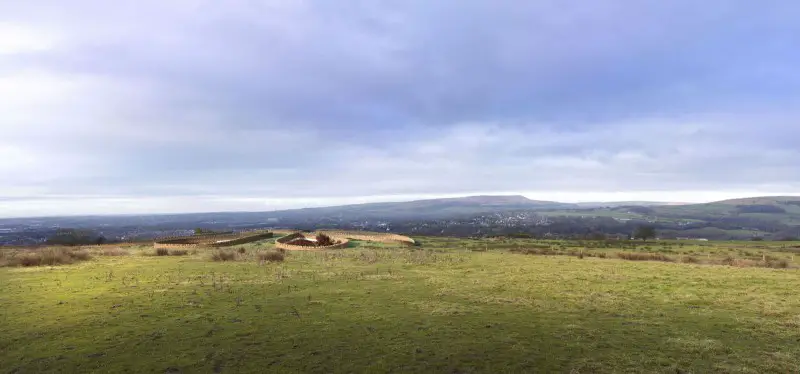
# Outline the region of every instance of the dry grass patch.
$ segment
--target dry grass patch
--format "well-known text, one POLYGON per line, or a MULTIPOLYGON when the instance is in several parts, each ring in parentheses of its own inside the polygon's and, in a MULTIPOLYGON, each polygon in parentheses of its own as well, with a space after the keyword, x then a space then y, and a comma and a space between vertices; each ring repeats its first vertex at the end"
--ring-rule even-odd
POLYGON ((237 253, 231 250, 217 250, 212 252, 211 257, 212 261, 222 262, 227 261, 235 261, 237 257, 237 253))
POLYGON ((100 252, 102 256, 125 256, 130 255, 130 252, 118 247, 114 247, 110 248, 103 248, 100 252))
POLYGON ((683 263, 688 263, 690 264, 699 263, 699 261, 696 257, 692 256, 682 256, 680 260, 683 263))
POLYGON ((760 267, 781 269, 790 268, 789 260, 766 256, 761 260, 743 259, 735 258, 731 256, 728 256, 719 261, 719 264, 735 267, 760 267))
POLYGON ((0 258, 0 265, 10 267, 21 266, 25 267, 38 266, 50 266, 70 264, 80 261, 85 261, 89 260, 93 257, 90 252, 84 249, 76 249, 55 247, 48 247, 31 250, 9 252, 1 251, 2 255, 0 258))
POLYGON ((284 252, 274 251, 268 251, 259 253, 257 257, 260 263, 271 262, 283 262, 285 258, 284 252))
POLYGON ((672 262, 673 259, 665 255, 660 253, 630 252, 620 252, 616 254, 618 258, 631 261, 655 261, 672 262))

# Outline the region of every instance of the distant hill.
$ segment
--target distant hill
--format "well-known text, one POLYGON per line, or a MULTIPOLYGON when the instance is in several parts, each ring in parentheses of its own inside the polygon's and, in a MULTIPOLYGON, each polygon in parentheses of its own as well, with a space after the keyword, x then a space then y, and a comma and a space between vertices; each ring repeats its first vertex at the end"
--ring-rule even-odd
POLYGON ((612 218, 622 221, 646 221, 664 228, 672 227, 676 236, 693 237, 701 236, 719 239, 730 238, 743 239, 759 236, 775 239, 797 235, 800 229, 800 197, 792 196, 765 196, 727 200, 700 204, 668 205, 656 205, 612 203, 600 207, 575 209, 561 209, 545 211, 540 213, 552 217, 601 217, 612 218))
POLYGON ((800 196, 765 196, 763 197, 757 197, 733 199, 720 201, 711 203, 712 204, 739 205, 800 205, 800 196))
POLYGON ((771 240, 800 237, 800 197, 786 196, 772 196, 727 200, 701 204, 683 204, 634 201, 571 204, 552 201, 533 200, 519 195, 503 196, 482 195, 456 198, 429 199, 403 202, 388 202, 262 212, 221 212, 128 216, 47 217, 16 219, 0 219, 0 245, 36 244, 53 235, 57 228, 88 229, 96 230, 109 239, 126 240, 190 234, 197 228, 220 230, 242 230, 275 226, 304 229, 331 228, 381 230, 429 235, 475 235, 524 233, 542 235, 584 235, 598 232, 620 235, 628 234, 641 224, 655 225, 661 238, 751 239, 755 237, 771 240))
POLYGON ((575 205, 581 208, 592 208, 609 207, 632 206, 659 206, 682 205, 687 205, 687 203, 665 202, 639 201, 618 201, 614 202, 583 202, 575 203, 575 205))
POLYGON ((277 217, 295 219, 305 216, 318 218, 322 217, 378 219, 397 219, 401 218, 416 219, 436 219, 515 210, 568 209, 578 208, 578 205, 551 201, 532 200, 518 195, 506 196, 496 196, 482 195, 454 198, 427 199, 404 202, 371 203, 315 208, 306 208, 269 212, 277 217))
POLYGON ((800 197, 784 196, 767 196, 725 200, 703 204, 695 204, 680 206, 659 207, 657 211, 663 214, 682 215, 692 218, 725 217, 747 217, 768 220, 787 222, 796 220, 800 223, 800 197))
POLYGON ((684 204, 678 203, 637 201, 568 203, 534 200, 518 195, 480 195, 454 198, 427 199, 403 202, 393 202, 358 204, 316 208, 307 208, 268 212, 274 217, 297 220, 306 218, 315 220, 327 218, 336 219, 382 219, 386 220, 407 219, 442 219, 514 211, 534 211, 549 216, 586 216, 609 217, 623 219, 665 219, 671 221, 707 221, 723 219, 742 219, 777 222, 788 224, 800 224, 800 197, 757 197, 700 204, 684 204))

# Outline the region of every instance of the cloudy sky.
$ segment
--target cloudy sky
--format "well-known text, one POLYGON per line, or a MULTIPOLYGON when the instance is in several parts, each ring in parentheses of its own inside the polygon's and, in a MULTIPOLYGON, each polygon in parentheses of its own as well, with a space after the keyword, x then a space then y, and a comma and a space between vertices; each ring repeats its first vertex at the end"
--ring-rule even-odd
POLYGON ((792 1, 683 0, 391 1, 235 0, 223 2, 207 0, 65 1, 0 1, 0 216, 262 210, 423 197, 513 193, 539 199, 569 201, 623 200, 704 201, 747 195, 800 194, 800 5, 792 1))

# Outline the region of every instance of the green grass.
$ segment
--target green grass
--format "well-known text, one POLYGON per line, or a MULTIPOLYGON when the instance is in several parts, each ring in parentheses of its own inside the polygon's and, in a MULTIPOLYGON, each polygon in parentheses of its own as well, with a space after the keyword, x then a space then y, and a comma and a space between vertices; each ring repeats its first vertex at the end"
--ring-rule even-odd
MULTIPOLYGON (((204 251, 188 256, 143 256, 148 249, 132 249, 130 256, 97 256, 90 261, 60 267, 0 268, 0 368, 2 372, 356 372, 528 372, 783 373, 800 371, 800 275, 796 269, 768 269, 558 256, 529 256, 509 253, 516 246, 534 245, 577 248, 588 243, 526 240, 470 240, 424 237, 422 249, 360 243, 351 249, 316 252, 288 252, 283 263, 211 262, 204 251)), ((674 242, 667 244, 676 252, 719 256, 746 251, 791 257, 787 243, 716 243, 679 246, 674 242)), ((249 253, 270 249, 272 245, 267 241, 239 246, 249 253)), ((660 243, 638 244, 634 251, 659 252, 660 243)), ((586 250, 620 252, 618 248, 594 248, 586 250)))

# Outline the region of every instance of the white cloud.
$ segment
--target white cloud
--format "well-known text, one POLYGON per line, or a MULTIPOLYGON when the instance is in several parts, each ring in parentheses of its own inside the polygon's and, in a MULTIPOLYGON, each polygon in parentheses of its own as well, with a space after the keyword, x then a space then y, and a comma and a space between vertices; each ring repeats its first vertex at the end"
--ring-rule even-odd
POLYGON ((0 21, 0 56, 47 51, 54 48, 59 43, 59 38, 53 33, 13 23, 0 21))
POLYGON ((15 214, 205 210, 258 210, 267 208, 421 196, 528 191, 545 200, 645 199, 690 201, 686 198, 793 191, 800 183, 796 139, 800 88, 792 68, 799 55, 790 42, 800 29, 793 21, 800 7, 788 3, 772 8, 745 3, 697 2, 639 3, 605 0, 570 7, 560 2, 512 2, 501 8, 483 1, 326 4, 308 1, 233 1, 223 6, 208 0, 114 2, 33 0, 0 3, 0 171, 14 177, 0 179, 0 197, 26 198, 2 206, 15 214))

